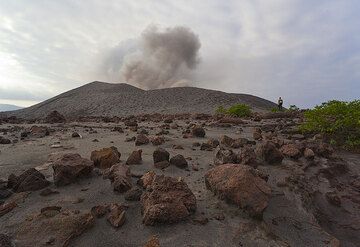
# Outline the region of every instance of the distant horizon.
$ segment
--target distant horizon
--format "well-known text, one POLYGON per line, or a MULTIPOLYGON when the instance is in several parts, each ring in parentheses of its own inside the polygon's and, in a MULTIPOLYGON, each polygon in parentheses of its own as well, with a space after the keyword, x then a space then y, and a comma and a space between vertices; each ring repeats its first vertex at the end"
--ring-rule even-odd
MULTIPOLYGON (((25 108, 30 107, 57 96, 68 91, 87 85, 96 82, 110 84, 125 84, 148 91, 149 90, 157 90, 164 89, 166 88, 150 89, 143 89, 134 85, 124 82, 110 82, 95 80, 81 85, 59 93, 39 101, 16 100, 6 100, 0 99, 0 105, 2 104, 16 106, 16 107, 25 108)), ((168 88, 183 87, 191 87, 205 89, 219 91, 227 93, 242 94, 246 94, 256 96, 273 102, 276 103, 277 99, 272 99, 264 98, 258 95, 250 94, 252 93, 236 92, 229 92, 218 89, 206 88, 201 87, 197 86, 187 85, 189 86, 183 85, 185 86, 178 86, 170 87, 168 88)), ((330 99, 325 101, 319 102, 318 104, 308 107, 304 107, 306 108, 296 105, 302 109, 310 109, 314 107, 330 100, 334 100, 347 101, 356 100, 356 98, 348 100, 336 99, 330 99)), ((287 102, 287 99, 282 96, 281 97, 283 98, 284 102, 284 107, 288 107, 291 105, 295 105, 290 102, 287 102)))

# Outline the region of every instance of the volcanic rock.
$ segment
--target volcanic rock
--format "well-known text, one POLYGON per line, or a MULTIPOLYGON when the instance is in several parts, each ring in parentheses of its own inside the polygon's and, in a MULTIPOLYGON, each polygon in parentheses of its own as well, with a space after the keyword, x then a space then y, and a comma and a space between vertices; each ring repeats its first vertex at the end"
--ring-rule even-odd
POLYGON ((166 141, 165 140, 162 136, 155 136, 151 138, 151 143, 155 146, 157 146, 162 144, 166 141))
POLYGON ((205 132, 204 128, 203 128, 200 126, 195 126, 192 130, 192 135, 196 137, 205 137, 205 132))
POLYGON ((60 247, 65 246, 69 246, 73 240, 94 225, 94 218, 91 213, 86 213, 67 211, 55 213, 55 210, 53 215, 46 214, 46 212, 33 216, 20 224, 16 232, 16 242, 18 246, 46 246, 50 242, 52 246, 60 247))
POLYGON ((225 164, 216 167, 208 171, 205 176, 205 181, 207 188, 219 196, 220 199, 229 201, 237 205, 248 212, 251 216, 261 216, 263 211, 267 206, 271 194, 271 190, 264 180, 257 175, 254 169, 246 165, 230 164, 225 164))
POLYGON ((51 112, 46 116, 45 120, 44 118, 45 123, 55 124, 53 123, 65 123, 66 121, 65 117, 57 111, 56 110, 51 112))
POLYGON ((11 140, 8 139, 1 136, 0 137, 0 144, 11 144, 11 140))
POLYGON ((115 203, 114 203, 110 205, 109 210, 110 210, 107 220, 113 227, 118 228, 122 226, 125 222, 125 209, 127 208, 122 205, 119 205, 115 203))
POLYGON ((125 192, 124 196, 125 200, 130 201, 139 201, 141 196, 143 192, 140 188, 136 187, 134 187, 132 188, 126 192, 125 192))
POLYGON ((314 159, 315 155, 312 149, 306 148, 305 147, 304 153, 304 157, 309 160, 310 160, 314 159))
POLYGON ((175 156, 173 156, 170 160, 170 164, 173 165, 174 165, 179 168, 183 169, 189 166, 188 165, 188 164, 185 158, 180 154, 179 154, 175 156))
POLYGON ((295 159, 298 159, 301 155, 301 153, 297 146, 294 144, 293 144, 289 143, 291 144, 286 144, 281 147, 280 150, 284 156, 295 159))
POLYGON ((196 198, 187 185, 183 180, 170 177, 165 177, 164 175, 158 176, 156 175, 146 191, 142 194, 141 199, 143 222, 146 225, 153 225, 157 223, 174 223, 183 220, 191 214, 195 212, 196 208, 196 198))
POLYGON ((270 164, 281 163, 283 159, 284 158, 282 153, 276 148, 275 144, 269 141, 267 141, 265 142, 260 144, 256 149, 256 155, 261 159, 266 162, 270 164))
POLYGON ((104 178, 109 178, 113 186, 114 191, 117 191, 121 193, 128 191, 132 186, 131 178, 131 174, 130 170, 128 166, 123 164, 115 164, 109 169, 108 173, 104 175, 104 178))
POLYGON ((120 160, 121 155, 119 151, 118 151, 116 147, 112 146, 113 147, 105 148, 98 150, 92 151, 90 160, 91 159, 93 161, 95 166, 100 168, 102 169, 109 168, 115 164, 120 160))
POLYGON ((226 149, 222 147, 218 146, 215 150, 214 164, 217 165, 219 165, 229 163, 237 163, 237 157, 235 153, 230 149, 226 149))
POLYGON ((144 134, 139 134, 136 138, 135 142, 135 146, 137 146, 144 145, 149 143, 149 138, 144 134))
POLYGON ((47 127, 43 126, 37 126, 35 125, 30 128, 30 133, 32 137, 41 138, 42 138, 49 135, 50 133, 49 129, 47 127))
POLYGON ((137 165, 142 163, 142 150, 140 149, 138 150, 136 150, 131 153, 126 162, 127 165, 137 165))
POLYGON ((8 179, 8 182, 7 187, 12 189, 15 192, 34 191, 42 189, 46 187, 50 184, 50 182, 46 180, 45 176, 34 168, 30 168, 27 170, 19 176, 15 176, 14 174, 11 174, 8 179))
POLYGON ((169 165, 169 160, 170 154, 165 149, 161 148, 157 148, 153 153, 153 157, 154 165, 159 168, 164 166, 166 163, 166 161, 169 165), (160 164, 161 161, 161 166, 160 164))
POLYGON ((93 162, 87 159, 83 158, 78 154, 64 154, 55 161, 52 166, 54 171, 53 176, 55 185, 60 186, 67 185, 76 182, 79 178, 90 177, 94 167, 93 162))
POLYGON ((0 206, 0 217, 1 217, 6 214, 13 210, 17 205, 15 202, 8 202, 10 203, 5 203, 1 205, 0 206))
POLYGON ((150 172, 147 172, 139 179, 137 183, 141 186, 146 189, 149 185, 150 186, 156 175, 157 174, 153 171, 148 171, 150 172))

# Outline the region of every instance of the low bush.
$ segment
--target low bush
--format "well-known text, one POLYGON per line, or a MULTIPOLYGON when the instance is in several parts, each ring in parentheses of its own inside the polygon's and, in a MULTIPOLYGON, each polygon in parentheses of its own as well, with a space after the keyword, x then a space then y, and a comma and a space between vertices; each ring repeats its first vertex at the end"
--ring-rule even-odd
POLYGON ((300 127, 301 130, 305 132, 320 133, 330 139, 330 143, 351 148, 360 148, 360 100, 355 100, 350 102, 338 101, 330 101, 318 106, 311 110, 306 111, 304 114, 305 121, 300 127))
POLYGON ((227 109, 225 107, 221 106, 220 106, 216 109, 216 113, 221 114, 223 114, 236 117, 247 117, 251 116, 251 109, 248 105, 244 104, 236 104, 227 109))

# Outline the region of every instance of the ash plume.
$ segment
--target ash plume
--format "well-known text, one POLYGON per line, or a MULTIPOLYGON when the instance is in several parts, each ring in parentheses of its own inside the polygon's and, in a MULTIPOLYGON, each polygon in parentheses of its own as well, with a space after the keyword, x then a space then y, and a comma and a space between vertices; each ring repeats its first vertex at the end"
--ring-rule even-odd
POLYGON ((124 56, 120 70, 121 76, 127 83, 135 85, 145 89, 153 89, 187 85, 191 79, 191 73, 196 67, 199 62, 199 50, 201 46, 199 38, 188 28, 180 26, 165 29, 164 31, 160 31, 156 26, 149 26, 142 34, 139 43, 139 49, 135 52, 124 56))

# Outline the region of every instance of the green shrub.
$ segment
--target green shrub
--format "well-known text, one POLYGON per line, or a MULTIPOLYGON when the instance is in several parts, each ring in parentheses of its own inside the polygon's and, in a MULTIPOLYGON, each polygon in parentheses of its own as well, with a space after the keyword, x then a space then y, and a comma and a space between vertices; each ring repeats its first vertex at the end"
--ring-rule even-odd
POLYGON ((280 110, 276 107, 275 107, 271 109, 271 112, 275 113, 276 112, 280 112, 280 110))
POLYGON ((305 122, 299 127, 305 132, 321 133, 330 138, 332 143, 336 143, 338 145, 344 145, 348 147, 360 147, 360 100, 350 101, 352 102, 334 101, 330 101, 318 106, 311 110, 304 112, 305 122))
POLYGON ((236 117, 246 117, 251 116, 251 109, 248 105, 244 104, 236 104, 227 109, 222 106, 220 106, 216 109, 216 113, 220 114, 224 114, 236 117))
POLYGON ((292 111, 299 111, 300 109, 295 105, 290 105, 289 109, 287 110, 292 111))

